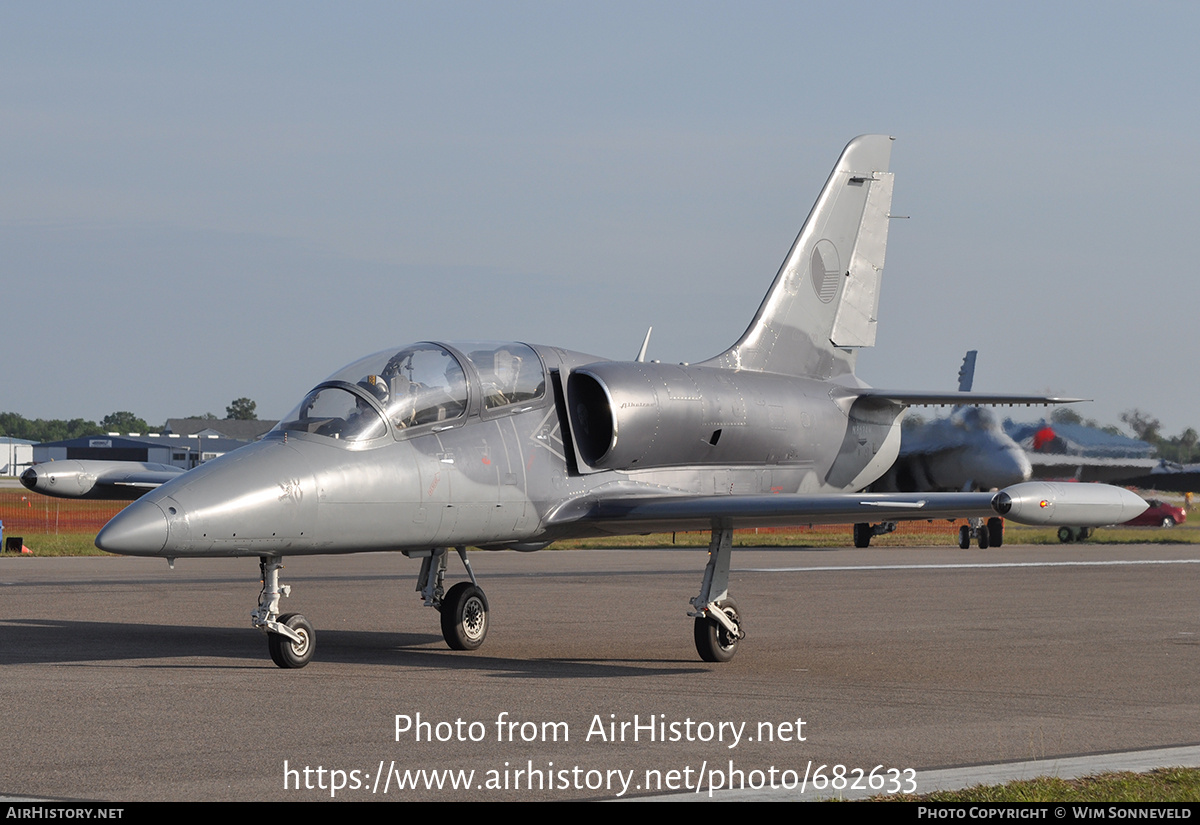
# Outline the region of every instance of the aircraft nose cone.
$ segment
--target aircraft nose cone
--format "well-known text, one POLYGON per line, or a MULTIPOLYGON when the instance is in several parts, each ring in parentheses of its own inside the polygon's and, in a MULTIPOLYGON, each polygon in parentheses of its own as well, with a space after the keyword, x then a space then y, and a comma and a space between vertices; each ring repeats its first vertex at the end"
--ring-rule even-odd
POLYGON ((165 514, 156 504, 145 501, 136 501, 108 522, 95 539, 96 547, 108 552, 129 555, 158 555, 165 545, 168 535, 168 524, 165 514))
POLYGON ((992 486, 998 488, 1029 480, 1032 475, 1032 466, 1025 452, 1018 445, 1011 445, 1002 451, 1000 460, 999 479, 992 486))
POLYGON ((1001 444, 984 453, 974 457, 978 464, 976 475, 977 486, 981 489, 999 489, 1028 480, 1032 474, 1032 468, 1028 458, 1018 446, 1001 444))

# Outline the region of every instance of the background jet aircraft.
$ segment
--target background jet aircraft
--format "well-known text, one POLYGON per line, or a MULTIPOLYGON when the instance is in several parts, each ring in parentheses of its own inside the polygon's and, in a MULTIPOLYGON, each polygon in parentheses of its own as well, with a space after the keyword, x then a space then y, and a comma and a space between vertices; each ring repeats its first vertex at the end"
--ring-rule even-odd
POLYGON ((21 484, 32 491, 55 497, 132 500, 184 472, 182 468, 155 463, 97 460, 64 460, 47 462, 25 470, 20 477, 21 484))
MULTIPOLYGON (((893 465, 870 489, 879 492, 960 491, 997 489, 1030 479, 1032 467, 1024 451, 1003 429, 991 409, 965 404, 954 408, 949 417, 903 429, 899 456, 893 465)), ((971 392, 977 351, 967 352, 959 372, 959 392, 971 392)))
POLYGON ((694 366, 610 361, 553 347, 513 343, 419 343, 366 356, 320 383, 262 440, 189 471, 141 497, 108 523, 95 540, 99 548, 118 553, 163 557, 258 556, 264 584, 251 622, 266 633, 272 658, 280 667, 302 667, 312 658, 316 634, 305 616, 280 612, 282 558, 288 555, 394 550, 422 560, 417 585, 427 604, 440 610, 443 635, 452 649, 477 649, 487 633, 489 606, 466 555, 466 547, 535 549, 558 538, 699 529, 712 530, 709 559, 692 611, 696 649, 707 662, 731 659, 744 632, 739 610, 727 590, 734 527, 1003 515, 1029 523, 1105 524, 1126 520, 1143 511, 1145 503, 1127 491, 1099 485, 1018 484, 998 493, 855 493, 879 478, 899 454, 901 416, 911 404, 1048 403, 1063 399, 875 390, 855 377, 856 348, 873 345, 892 189, 889 137, 864 135, 847 145, 748 329, 729 350, 694 366), (449 547, 457 551, 471 578, 446 590, 443 583, 449 547))
MULTIPOLYGON (((869 489, 876 492, 965 491, 998 489, 1031 479, 1032 467, 1024 450, 1004 431, 991 409, 965 404, 954 407, 949 417, 918 425, 903 427, 898 459, 869 489)), ((991 517, 985 523, 973 519, 971 525, 960 528, 959 543, 964 550, 973 538, 977 539, 981 549, 1001 546, 1003 541, 1003 521, 998 517, 991 517)), ((895 528, 894 522, 877 525, 855 525, 855 546, 867 547, 871 537, 889 532, 895 528)), ((972 390, 977 351, 967 351, 959 372, 959 391, 966 393, 972 390)))

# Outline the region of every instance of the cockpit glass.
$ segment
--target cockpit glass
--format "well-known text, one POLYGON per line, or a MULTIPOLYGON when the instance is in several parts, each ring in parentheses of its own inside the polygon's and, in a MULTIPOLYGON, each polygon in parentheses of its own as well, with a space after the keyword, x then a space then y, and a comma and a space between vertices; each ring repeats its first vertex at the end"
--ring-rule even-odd
POLYGON ((474 343, 455 344, 462 348, 480 375, 484 410, 491 410, 536 400, 545 393, 545 376, 540 359, 530 347, 519 343, 474 343))
MULTIPOLYGON (((387 427, 372 404, 359 395, 358 391, 377 402, 399 435, 411 428, 447 422, 447 427, 466 416, 468 405, 468 380, 461 362, 448 350, 434 343, 420 343, 406 347, 382 351, 358 360, 329 377, 325 384, 343 382, 341 387, 319 386, 275 429, 303 432, 344 440, 363 441, 385 435, 387 427), (353 392, 345 385, 356 385, 353 392)), ((488 411, 539 399, 545 394, 545 374, 538 355, 525 344, 472 342, 461 346, 479 375, 483 409, 488 411)))
POLYGON ((364 441, 386 434, 386 427, 378 412, 363 398, 343 388, 337 387, 321 387, 310 392, 296 409, 277 425, 276 430, 295 432, 305 432, 347 441, 364 441))
POLYGON ((378 402, 395 428, 401 430, 423 425, 451 421, 464 415, 467 407, 467 383, 465 373, 458 361, 449 351, 435 344, 420 343, 399 349, 386 350, 359 360, 330 376, 330 381, 342 381, 355 384, 378 402))

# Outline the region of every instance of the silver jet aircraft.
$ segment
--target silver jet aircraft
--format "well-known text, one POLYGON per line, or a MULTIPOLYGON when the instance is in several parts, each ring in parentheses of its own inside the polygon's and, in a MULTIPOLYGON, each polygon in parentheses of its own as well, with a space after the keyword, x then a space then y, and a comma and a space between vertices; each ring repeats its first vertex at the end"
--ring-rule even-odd
POLYGON ((166 557, 259 557, 263 586, 251 622, 267 634, 272 659, 283 668, 303 667, 314 656, 315 632, 304 615, 281 612, 280 564, 285 556, 393 550, 422 561, 416 584, 427 605, 439 609, 442 633, 452 649, 478 649, 487 635, 489 605, 467 557, 466 548, 537 550, 560 538, 711 529, 708 563, 691 610, 696 648, 705 661, 728 661, 744 635, 740 612, 728 592, 732 531, 738 527, 1002 515, 1031 524, 1106 524, 1127 520, 1145 509, 1140 497, 1103 485, 1018 484, 996 493, 856 494, 882 475, 898 455, 901 419, 908 406, 925 404, 1052 403, 1066 399, 868 389, 855 375, 856 350, 873 344, 892 189, 889 136, 862 136, 847 145, 748 329, 728 351, 696 365, 613 361, 549 346, 486 342, 423 342, 370 354, 321 381, 266 438, 191 470, 143 496, 109 522, 95 540, 100 549, 123 554, 166 557), (460 556, 470 580, 443 587, 450 547, 460 556))
POLYGON ((75 459, 48 462, 24 470, 19 481, 28 489, 48 496, 62 498, 87 498, 111 500, 134 500, 148 491, 185 472, 182 468, 155 463, 110 460, 75 459))

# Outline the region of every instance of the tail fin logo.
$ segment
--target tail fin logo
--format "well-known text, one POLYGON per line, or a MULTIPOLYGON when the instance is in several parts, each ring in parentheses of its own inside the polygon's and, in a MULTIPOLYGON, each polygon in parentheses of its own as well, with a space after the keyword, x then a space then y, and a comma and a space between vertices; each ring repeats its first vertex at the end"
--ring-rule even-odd
POLYGON ((815 246, 811 259, 811 281, 817 296, 823 303, 829 304, 837 294, 841 271, 839 255, 833 243, 826 239, 821 239, 815 246))

